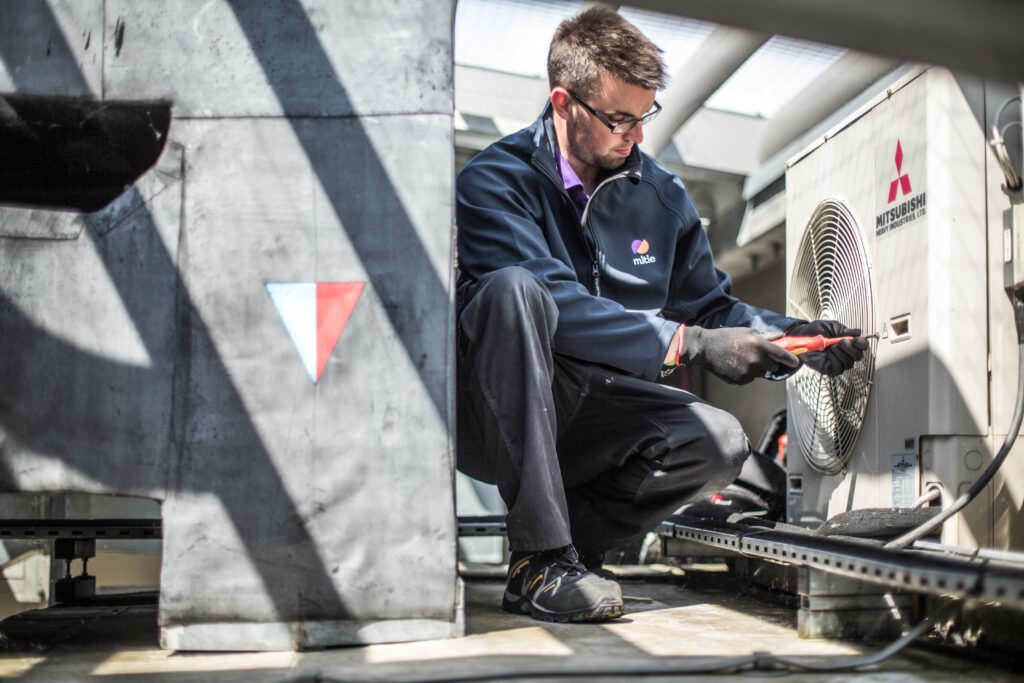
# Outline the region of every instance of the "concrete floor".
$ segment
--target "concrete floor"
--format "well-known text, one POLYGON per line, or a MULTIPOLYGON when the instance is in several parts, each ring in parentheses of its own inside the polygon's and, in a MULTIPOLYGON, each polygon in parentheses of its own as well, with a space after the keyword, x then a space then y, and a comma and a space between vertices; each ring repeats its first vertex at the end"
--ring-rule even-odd
MULTIPOLYGON (((756 650, 798 656, 852 655, 863 650, 851 644, 797 639, 793 611, 741 594, 733 583, 713 575, 674 577, 667 574, 655 581, 623 581, 628 615, 616 621, 599 625, 548 625, 502 612, 498 606, 503 586, 502 581, 476 577, 467 582, 467 637, 453 640, 369 646, 300 653, 219 654, 166 652, 157 648, 153 611, 134 620, 127 612, 123 624, 112 633, 82 627, 39 650, 0 655, 0 678, 24 681, 78 681, 92 676, 101 680, 170 683, 214 682, 275 683, 282 681, 379 681, 438 680, 455 675, 480 674, 491 680, 523 680, 531 671, 557 669, 569 671, 700 663, 711 657, 747 655, 756 650)), ((919 649, 911 650, 867 673, 797 674, 782 676, 782 680, 908 683, 919 681, 1001 681, 1024 680, 1010 670, 985 668, 966 660, 919 649)), ((623 676, 585 676, 582 681, 632 680, 623 676)), ((722 676, 706 675, 706 679, 723 680, 722 676)), ((644 680, 674 680, 661 676, 644 680)), ((566 680, 549 677, 529 680, 566 680)))

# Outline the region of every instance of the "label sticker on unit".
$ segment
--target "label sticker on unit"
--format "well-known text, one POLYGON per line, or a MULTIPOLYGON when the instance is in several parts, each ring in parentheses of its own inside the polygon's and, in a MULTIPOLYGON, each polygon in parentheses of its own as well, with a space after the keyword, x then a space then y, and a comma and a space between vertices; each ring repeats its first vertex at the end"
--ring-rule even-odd
POLYGON ((266 287, 281 318, 298 352, 303 365, 313 382, 317 384, 366 284, 362 282, 291 282, 287 283, 267 283, 266 287))
POLYGON ((879 145, 876 152, 875 176, 876 212, 875 235, 879 238, 891 235, 926 215, 925 170, 925 145, 913 137, 885 136, 886 140, 879 145))
POLYGON ((892 506, 898 508, 910 507, 916 501, 917 465, 916 456, 914 452, 892 454, 892 506))

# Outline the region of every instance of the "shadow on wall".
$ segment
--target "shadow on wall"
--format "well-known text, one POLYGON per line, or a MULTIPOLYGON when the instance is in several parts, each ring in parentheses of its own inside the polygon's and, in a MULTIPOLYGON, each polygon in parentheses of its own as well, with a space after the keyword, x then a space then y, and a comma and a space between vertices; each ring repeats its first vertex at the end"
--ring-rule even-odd
MULTIPOLYGON (((349 615, 302 514, 283 482, 180 271, 178 260, 188 256, 188 244, 177 243, 178 254, 168 250, 153 210, 172 212, 172 193, 156 200, 132 188, 123 200, 85 217, 83 239, 90 240, 151 361, 147 366, 113 360, 55 336, 26 316, 9 296, 0 289, 0 332, 5 350, 0 356, 0 375, 4 380, 0 411, 0 490, 17 490, 24 467, 39 463, 19 456, 25 451, 50 458, 94 483, 94 490, 172 498, 176 492, 205 493, 217 498, 227 512, 281 620, 340 619, 349 615), (203 419, 212 412, 221 420, 211 432, 203 419), (296 567, 304 574, 302 591, 293 590, 296 567), (212 394, 195 391, 199 377, 212 394)), ((385 236, 366 229, 363 203, 341 201, 343 184, 354 179, 338 173, 339 160, 326 158, 315 135, 295 119, 288 119, 364 268, 438 415, 447 421, 447 377, 425 362, 426 350, 445 346, 423 344, 422 311, 448 310, 448 285, 439 279, 407 213, 399 209, 385 236), (404 258, 398 267, 383 257, 394 244, 402 245, 404 258)), ((279 57, 281 41, 302 45, 305 59, 319 75, 330 75, 329 100, 347 102, 349 95, 327 56, 308 15, 298 0, 281 0, 270 11, 263 3, 229 2, 231 8, 286 114, 293 112, 294 83, 285 83, 271 65, 279 57)), ((0 25, 31 25, 55 45, 51 54, 71 81, 70 92, 91 93, 90 85, 76 63, 61 29, 47 3, 11 2, 0 7, 0 25)), ((375 201, 401 208, 402 202, 362 124, 358 124, 345 143, 357 151, 357 180, 374 189, 375 201)), ((15 264, 19 254, 48 248, 58 255, 69 243, 12 240, 4 247, 15 264)), ((0 39, 0 56, 19 90, 27 84, 18 81, 20 54, 0 39)), ((180 194, 181 151, 168 148, 165 153, 171 183, 180 194)), ((17 276, 53 283, 55 272, 22 273, 17 276)))

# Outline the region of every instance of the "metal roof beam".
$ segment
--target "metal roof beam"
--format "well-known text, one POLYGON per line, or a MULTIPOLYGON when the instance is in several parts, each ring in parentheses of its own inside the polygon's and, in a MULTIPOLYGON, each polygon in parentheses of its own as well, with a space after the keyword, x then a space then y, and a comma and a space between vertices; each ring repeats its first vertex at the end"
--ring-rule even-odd
POLYGON ((717 27, 681 70, 674 75, 668 87, 658 99, 665 110, 655 121, 644 127, 645 140, 642 146, 647 152, 655 156, 665 148, 677 130, 695 114, 709 97, 759 48, 769 39, 769 35, 728 27, 717 27))
POLYGON ((866 2, 859 0, 690 0, 682 4, 673 0, 629 0, 626 4, 649 10, 686 16, 728 25, 840 46, 910 61, 938 64, 1012 82, 1024 80, 1024 42, 1020 35, 1024 20, 1024 3, 1011 0, 890 0, 884 2, 866 2))
POLYGON ((898 60, 855 52, 847 52, 833 65, 807 86, 770 119, 763 138, 759 157, 762 162, 768 159, 840 108, 899 65, 898 60))

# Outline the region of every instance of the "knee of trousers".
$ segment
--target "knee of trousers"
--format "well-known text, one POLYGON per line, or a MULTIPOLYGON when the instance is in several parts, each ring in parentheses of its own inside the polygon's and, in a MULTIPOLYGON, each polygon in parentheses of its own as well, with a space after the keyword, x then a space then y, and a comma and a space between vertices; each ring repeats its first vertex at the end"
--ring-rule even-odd
POLYGON ((558 309, 551 295, 541 282, 538 277, 526 269, 518 266, 509 266, 487 274, 480 279, 477 292, 464 313, 473 319, 482 311, 487 310, 489 316, 497 315, 504 325, 515 326, 524 320, 544 321, 552 333, 557 323, 558 309))
POLYGON ((697 444, 690 444, 690 448, 696 447, 696 451, 705 462, 707 474, 707 485, 715 489, 722 488, 735 480, 750 452, 749 442, 740 423, 732 414, 707 404, 696 404, 692 408, 704 429, 697 444))

